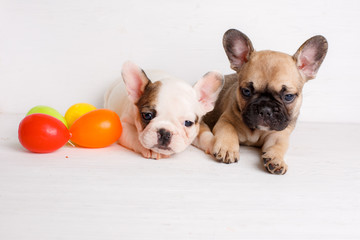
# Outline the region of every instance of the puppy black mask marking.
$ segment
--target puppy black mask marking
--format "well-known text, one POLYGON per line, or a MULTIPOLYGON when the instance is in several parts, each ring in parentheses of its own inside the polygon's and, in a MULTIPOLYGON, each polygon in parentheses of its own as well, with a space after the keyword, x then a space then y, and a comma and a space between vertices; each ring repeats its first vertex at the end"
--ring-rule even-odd
POLYGON ((248 101, 242 115, 244 122, 249 128, 253 130, 260 127, 269 128, 269 130, 281 131, 285 129, 288 125, 290 121, 290 118, 286 108, 283 102, 277 100, 271 93, 266 92, 264 93, 255 95, 251 98, 248 101))

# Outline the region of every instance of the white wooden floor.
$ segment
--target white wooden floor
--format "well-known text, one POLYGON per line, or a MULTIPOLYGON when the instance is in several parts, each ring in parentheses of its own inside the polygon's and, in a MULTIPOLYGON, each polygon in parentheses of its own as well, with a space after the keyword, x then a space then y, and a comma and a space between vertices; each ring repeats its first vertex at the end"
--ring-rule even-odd
POLYGON ((102 239, 205 239, 360 239, 360 125, 340 124, 299 123, 292 137, 291 146, 287 155, 289 170, 283 177, 266 173, 259 158, 260 150, 242 146, 240 163, 228 165, 217 163, 198 149, 190 147, 183 153, 166 160, 147 160, 117 145, 102 149, 82 149, 67 146, 51 154, 32 154, 23 149, 17 140, 17 127, 23 115, 0 114, 0 240, 25 239, 47 240, 56 239, 102 239))

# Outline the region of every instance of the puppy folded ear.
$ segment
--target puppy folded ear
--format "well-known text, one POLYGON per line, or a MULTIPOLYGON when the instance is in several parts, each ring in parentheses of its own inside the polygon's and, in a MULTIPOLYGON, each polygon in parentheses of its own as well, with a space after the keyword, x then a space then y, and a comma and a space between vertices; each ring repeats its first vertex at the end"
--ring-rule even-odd
POLYGON ((249 59, 251 54, 254 50, 253 46, 250 40, 246 35, 239 31, 235 29, 228 29, 230 30, 226 31, 223 37, 223 46, 224 48, 231 65, 231 68, 237 72, 239 72, 244 63, 246 63, 249 59))
POLYGON ((222 74, 218 72, 213 71, 205 74, 202 79, 199 80, 193 87, 196 92, 199 101, 202 107, 203 113, 204 114, 214 109, 215 103, 222 88, 224 84, 224 78, 222 74))
POLYGON ((326 55, 328 48, 328 43, 326 39, 322 35, 317 35, 307 40, 297 51, 293 57, 300 72, 303 76, 306 81, 315 78, 318 70, 326 55))
POLYGON ((127 92, 130 99, 132 101, 136 104, 142 95, 146 87, 150 82, 150 81, 143 70, 133 63, 129 61, 128 61, 123 64, 122 71, 122 75, 124 83, 125 83, 127 92))

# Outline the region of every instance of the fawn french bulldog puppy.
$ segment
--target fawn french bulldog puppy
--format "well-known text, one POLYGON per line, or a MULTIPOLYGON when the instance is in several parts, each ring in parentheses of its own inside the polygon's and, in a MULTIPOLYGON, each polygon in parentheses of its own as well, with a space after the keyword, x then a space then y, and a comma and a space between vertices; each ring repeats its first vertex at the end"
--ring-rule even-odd
POLYGON ((130 62, 126 62, 123 66, 122 71, 122 81, 115 82, 110 88, 105 95, 105 107, 116 112, 120 117, 123 127, 123 131, 118 143, 123 146, 136 152, 147 158, 159 159, 182 151, 193 142, 199 131, 200 121, 205 114, 213 109, 219 93, 223 85, 223 76, 216 72, 210 72, 206 74, 192 87, 187 83, 177 79, 163 72, 157 71, 147 71, 146 73, 136 65, 130 62))
POLYGON ((327 40, 322 36, 315 36, 307 40, 297 51, 293 56, 275 51, 255 51, 249 38, 239 30, 231 29, 224 34, 223 45, 232 68, 237 73, 225 76, 225 84, 216 103, 214 110, 204 117, 200 132, 195 145, 213 155, 219 162, 230 163, 238 162, 239 156, 239 144, 262 147, 262 158, 265 167, 270 173, 279 174, 285 174, 288 168, 284 160, 284 155, 289 145, 289 137, 295 126, 299 113, 302 100, 302 88, 307 81, 314 78, 327 52, 328 46, 327 40))

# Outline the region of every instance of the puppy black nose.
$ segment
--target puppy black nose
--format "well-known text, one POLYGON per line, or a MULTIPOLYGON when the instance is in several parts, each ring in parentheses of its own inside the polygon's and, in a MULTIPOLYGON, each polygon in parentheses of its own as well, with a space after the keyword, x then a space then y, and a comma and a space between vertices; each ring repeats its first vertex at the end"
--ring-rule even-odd
POLYGON ((158 144, 161 146, 168 146, 170 144, 172 136, 172 133, 168 131, 167 130, 162 128, 163 129, 159 129, 157 133, 158 137, 158 144))
POLYGON ((268 118, 273 116, 273 112, 271 108, 266 106, 264 107, 259 111, 259 115, 263 118, 268 118))

